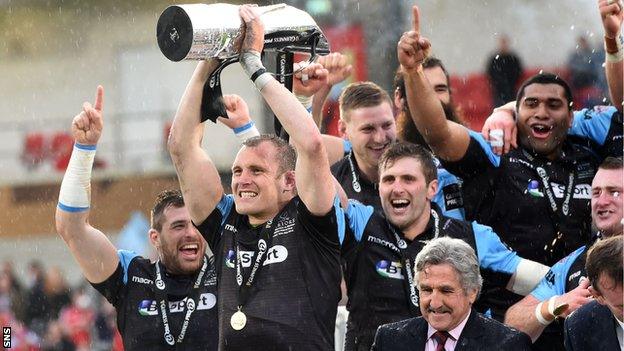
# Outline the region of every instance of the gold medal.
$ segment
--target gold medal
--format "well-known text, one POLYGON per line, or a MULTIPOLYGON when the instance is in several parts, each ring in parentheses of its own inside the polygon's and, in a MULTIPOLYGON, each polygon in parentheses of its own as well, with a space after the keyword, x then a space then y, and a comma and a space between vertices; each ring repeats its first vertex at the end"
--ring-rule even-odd
POLYGON ((245 327, 247 320, 246 316, 242 311, 241 313, 240 308, 238 311, 234 313, 231 317, 230 322, 231 325, 234 330, 241 330, 245 327))

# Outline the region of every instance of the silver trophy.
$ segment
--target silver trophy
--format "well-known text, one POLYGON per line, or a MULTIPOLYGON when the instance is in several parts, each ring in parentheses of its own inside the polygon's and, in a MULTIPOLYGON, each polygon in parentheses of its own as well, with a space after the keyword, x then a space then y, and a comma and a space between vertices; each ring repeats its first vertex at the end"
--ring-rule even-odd
MULTIPOLYGON (((232 60, 239 56, 235 43, 241 34, 241 21, 238 11, 239 6, 235 5, 219 3, 220 4, 191 4, 171 6, 165 9, 158 20, 157 29, 157 37, 159 46, 163 54, 172 61, 191 60, 201 60, 211 58, 217 58, 223 60, 232 60)), ((329 44, 327 39, 311 16, 306 12, 284 4, 269 5, 258 8, 265 27, 265 51, 278 51, 287 48, 291 52, 307 52, 325 54, 329 52, 329 44)))

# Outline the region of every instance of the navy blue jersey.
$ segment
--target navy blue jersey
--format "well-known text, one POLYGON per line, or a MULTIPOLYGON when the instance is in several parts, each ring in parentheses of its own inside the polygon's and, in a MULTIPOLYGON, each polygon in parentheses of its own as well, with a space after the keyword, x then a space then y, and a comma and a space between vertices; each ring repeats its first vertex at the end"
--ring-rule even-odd
MULTIPOLYGON (((195 310, 191 316, 183 342, 176 348, 168 345, 164 339, 164 326, 157 299, 154 284, 156 273, 155 264, 129 251, 119 249, 118 254, 120 262, 116 271, 102 283, 92 284, 117 310, 117 325, 123 340, 124 350, 217 350, 218 342, 218 325, 216 304, 217 280, 213 263, 210 259, 207 272, 199 289, 195 310)), ((185 314, 189 291, 193 284, 195 276, 174 276, 165 272, 163 279, 166 285, 169 304, 169 323, 172 334, 176 337, 180 334, 185 314)))
POLYGON ((574 112, 574 117, 572 126, 568 134, 578 140, 578 138, 587 140, 590 147, 602 158, 609 156, 617 157, 621 157, 623 153, 623 129, 624 123, 622 119, 622 113, 612 106, 596 106, 591 109, 584 109, 574 112))
POLYGON ((350 312, 347 327, 347 349, 370 349, 376 329, 380 325, 413 317, 420 313, 417 309, 410 309, 410 301, 406 287, 406 272, 393 230, 408 243, 404 251, 413 268, 413 261, 424 246, 426 240, 434 239, 436 231, 440 236, 448 236, 464 240, 476 251, 482 270, 496 272, 509 278, 514 274, 522 259, 514 252, 507 248, 489 227, 450 218, 438 214, 439 221, 436 228, 433 214, 423 234, 418 235, 417 240, 410 242, 379 213, 370 206, 363 205, 356 201, 350 200, 346 213, 348 228, 343 250, 346 263, 345 274, 349 298, 348 307, 350 312))
POLYGON ((249 224, 247 216, 236 213, 232 195, 224 195, 215 209, 198 228, 215 254, 219 289, 220 347, 229 350, 263 349, 268 350, 329 350, 334 348, 334 329, 338 302, 341 296, 340 245, 344 222, 344 215, 336 200, 334 208, 324 216, 313 216, 298 197, 293 198, 271 221, 261 226, 254 227, 249 224), (237 311, 239 292, 239 286, 236 280, 236 248, 240 247, 240 259, 244 278, 249 276, 262 230, 267 226, 271 227, 270 240, 266 240, 266 258, 253 283, 249 299, 242 309, 247 318, 246 326, 241 330, 234 330, 230 324, 230 318, 237 311))

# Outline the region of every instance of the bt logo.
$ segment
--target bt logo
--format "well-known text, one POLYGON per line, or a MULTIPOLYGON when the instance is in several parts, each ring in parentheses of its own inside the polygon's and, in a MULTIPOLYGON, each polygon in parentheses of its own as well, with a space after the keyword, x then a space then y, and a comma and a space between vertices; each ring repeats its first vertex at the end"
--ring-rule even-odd
POLYGON ((376 269, 377 273, 383 277, 402 280, 404 279, 401 269, 403 268, 401 262, 396 262, 385 260, 379 260, 376 265, 376 269))
MULTIPOLYGON (((286 260, 288 256, 288 250, 284 246, 280 245, 275 245, 268 249, 266 254, 266 258, 263 264, 265 266, 270 264, 282 262, 286 260)), ((255 251, 245 251, 241 250, 240 253, 241 259, 241 263, 243 268, 247 268, 251 267, 254 261, 255 251)), ((236 267, 236 250, 229 249, 227 254, 225 258, 225 263, 227 267, 235 269, 236 267)))
MULTIPOLYGON (((139 304, 138 311, 140 315, 145 316, 153 316, 158 315, 159 311, 157 301, 153 300, 142 300, 139 304)), ((212 309, 216 304, 216 296, 211 293, 204 293, 199 296, 199 299, 195 309, 198 310, 205 310, 212 309)), ((182 312, 186 309, 188 297, 184 299, 179 301, 169 301, 169 313, 177 313, 182 312)))

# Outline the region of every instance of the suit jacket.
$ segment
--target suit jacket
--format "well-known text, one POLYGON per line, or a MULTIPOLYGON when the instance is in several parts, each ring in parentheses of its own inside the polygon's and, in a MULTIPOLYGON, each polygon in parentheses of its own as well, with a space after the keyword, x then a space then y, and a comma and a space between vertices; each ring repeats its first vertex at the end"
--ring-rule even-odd
POLYGON ((565 336, 564 343, 566 350, 589 350, 612 351, 619 351, 620 347, 616 332, 616 320, 612 313, 607 306, 602 305, 595 301, 591 301, 574 312, 565 320, 564 329, 565 336))
MULTIPOLYGON (((474 351, 481 350, 486 351, 495 350, 518 351, 531 350, 531 340, 528 335, 494 320, 485 317, 476 311, 472 310, 455 348, 456 351, 474 351)), ((378 328, 372 350, 403 351, 424 351, 427 338, 428 323, 422 316, 384 325, 378 328)))

